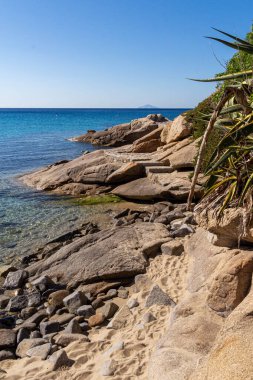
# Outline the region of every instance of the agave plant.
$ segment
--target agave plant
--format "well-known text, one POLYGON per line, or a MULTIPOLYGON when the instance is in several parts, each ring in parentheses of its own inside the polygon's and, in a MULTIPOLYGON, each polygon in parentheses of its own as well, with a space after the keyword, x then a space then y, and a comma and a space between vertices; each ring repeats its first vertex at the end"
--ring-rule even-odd
MULTIPOLYGON (((210 118, 201 143, 193 177, 191 189, 188 200, 188 207, 190 210, 194 192, 204 155, 208 138, 213 128, 220 128, 224 131, 223 136, 208 163, 205 174, 209 177, 204 198, 200 204, 199 208, 214 208, 220 216, 224 209, 229 206, 243 206, 252 202, 253 181, 253 110, 251 102, 253 90, 252 81, 248 79, 253 75, 253 69, 224 75, 209 79, 194 79, 203 82, 241 80, 238 84, 234 84, 226 87, 210 118)), ((240 51, 253 55, 253 44, 225 32, 215 29, 219 32, 231 38, 235 42, 230 42, 218 38, 208 37, 240 51)))

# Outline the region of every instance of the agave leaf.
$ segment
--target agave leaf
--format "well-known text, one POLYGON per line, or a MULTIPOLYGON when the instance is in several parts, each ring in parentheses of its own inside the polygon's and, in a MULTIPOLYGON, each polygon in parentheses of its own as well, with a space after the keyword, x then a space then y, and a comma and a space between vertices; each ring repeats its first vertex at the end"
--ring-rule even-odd
POLYGON ((233 199, 237 186, 237 181, 235 180, 230 186, 228 193, 226 196, 222 206, 218 213, 219 215, 222 214, 223 211, 226 207, 230 201, 231 200, 233 199))
POLYGON ((253 54, 253 45, 249 45, 249 47, 247 44, 235 43, 229 42, 225 40, 220 39, 215 37, 211 37, 207 36, 206 38, 214 40, 223 44, 234 49, 243 51, 249 54, 253 54))
POLYGON ((213 27, 211 28, 213 29, 235 40, 238 42, 239 42, 246 45, 252 46, 247 40, 243 40, 237 37, 232 35, 220 30, 213 27))
POLYGON ((216 183, 210 188, 208 190, 205 195, 207 195, 215 190, 216 190, 221 186, 225 184, 227 182, 232 180, 236 180, 236 176, 230 176, 223 179, 217 183, 216 183))
POLYGON ((236 104, 236 105, 229 106, 223 109, 220 113, 220 115, 224 115, 230 113, 238 112, 242 110, 243 108, 240 104, 236 104))
POLYGON ((228 74, 213 78, 202 79, 186 78, 193 81, 202 82, 215 82, 220 81, 229 80, 237 78, 242 78, 247 75, 253 76, 253 70, 245 70, 247 71, 237 72, 239 73, 228 74))
POLYGON ((249 188, 252 185, 253 181, 253 174, 251 174, 246 183, 243 190, 239 201, 239 205, 241 205, 249 188))

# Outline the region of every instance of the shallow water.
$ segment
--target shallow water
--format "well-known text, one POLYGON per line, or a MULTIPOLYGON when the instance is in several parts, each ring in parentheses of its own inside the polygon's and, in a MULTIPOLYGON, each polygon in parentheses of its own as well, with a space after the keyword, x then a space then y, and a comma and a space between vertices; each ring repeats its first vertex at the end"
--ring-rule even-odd
MULTIPOLYGON (((79 155, 83 150, 95 150, 90 144, 74 143, 65 139, 82 134, 89 129, 101 130, 120 123, 127 122, 133 119, 145 116, 155 110, 131 109, 89 109, 13 110, 1 110, 0 112, 0 262, 13 257, 28 254, 52 238, 79 226, 90 219, 100 215, 108 206, 101 205, 91 206, 79 206, 73 203, 69 197, 61 197, 36 191, 23 185, 16 177, 21 174, 63 159, 71 159, 79 155)), ((172 119, 184 111, 183 109, 156 109, 155 113, 160 113, 172 119)))

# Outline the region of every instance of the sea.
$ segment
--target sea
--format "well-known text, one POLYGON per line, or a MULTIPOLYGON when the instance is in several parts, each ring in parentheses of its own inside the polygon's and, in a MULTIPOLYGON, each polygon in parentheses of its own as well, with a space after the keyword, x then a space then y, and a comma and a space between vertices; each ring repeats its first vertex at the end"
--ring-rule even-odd
POLYGON ((101 206, 85 206, 77 205, 71 197, 58 196, 43 192, 37 191, 24 185, 19 179, 20 175, 48 165, 60 160, 73 159, 87 150, 91 151, 97 149, 89 144, 68 141, 69 138, 83 134, 88 130, 100 130, 138 118, 146 116, 151 113, 160 113, 172 120, 187 109, 122 109, 0 109, 0 263, 7 263, 18 257, 32 253, 38 248, 52 239, 70 230, 78 227, 96 213, 101 213, 101 206))

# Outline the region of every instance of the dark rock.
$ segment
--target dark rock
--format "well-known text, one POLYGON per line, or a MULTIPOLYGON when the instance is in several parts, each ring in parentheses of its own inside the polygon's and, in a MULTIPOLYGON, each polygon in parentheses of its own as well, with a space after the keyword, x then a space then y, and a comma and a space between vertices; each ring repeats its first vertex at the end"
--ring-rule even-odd
POLYGON ((16 357, 13 351, 8 349, 4 350, 1 350, 0 353, 0 361, 12 359, 15 359, 16 357))
POLYGON ((172 237, 183 237, 193 233, 194 231, 194 229, 190 226, 186 224, 182 224, 180 228, 175 231, 174 230, 171 234, 172 237))
POLYGON ((74 361, 68 358, 68 357, 65 351, 64 350, 60 350, 58 351, 57 351, 48 358, 48 360, 52 365, 52 370, 54 371, 62 367, 71 367, 74 363, 74 361))
POLYGON ((31 332, 29 329, 25 328, 20 328, 17 334, 17 344, 18 344, 24 339, 29 339, 31 332))
POLYGON ((96 309, 104 305, 104 303, 102 299, 100 298, 95 299, 92 303, 93 310, 94 309, 96 309))
POLYGON ((36 313, 37 309, 34 307, 27 307, 21 310, 21 318, 26 319, 30 317, 34 314, 36 313))
POLYGON ((58 322, 54 321, 48 321, 46 322, 41 322, 40 325, 40 331, 42 336, 52 333, 57 332, 60 330, 60 324, 58 322))
POLYGON ((3 286, 7 289, 16 289, 22 287, 22 286, 27 278, 28 277, 28 273, 26 271, 22 270, 18 270, 14 272, 9 272, 6 278, 3 286))
POLYGON ((176 305, 174 301, 157 285, 156 285, 151 289, 150 293, 147 298, 145 306, 148 307, 152 306, 153 305, 163 305, 174 306, 176 305))
POLYGON ((9 301, 10 297, 7 296, 3 294, 1 294, 0 297, 0 309, 4 309, 7 305, 9 301))
POLYGON ((41 296, 39 292, 32 292, 34 293, 30 293, 27 295, 28 301, 28 307, 35 307, 40 305, 41 301, 41 296))
POLYGON ((8 311, 13 312, 19 311, 27 307, 28 301, 28 300, 26 295, 21 295, 13 297, 9 300, 9 302, 6 308, 8 311))
POLYGON ((0 318, 0 329, 10 328, 14 328, 15 327, 16 319, 14 316, 5 316, 0 318))
POLYGON ((10 329, 0 329, 0 350, 4 349, 8 349, 16 346, 16 332, 10 329))
POLYGON ((90 329, 89 325, 87 321, 83 321, 85 322, 80 323, 80 325, 82 329, 83 332, 85 332, 89 330, 90 329))
POLYGON ((94 308, 90 305, 84 305, 82 306, 77 309, 77 313, 79 316, 83 316, 86 319, 88 319, 90 316, 95 314, 95 312, 94 308))

